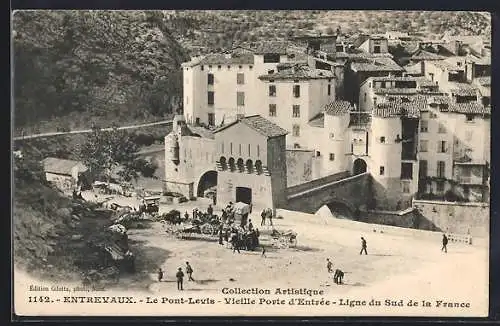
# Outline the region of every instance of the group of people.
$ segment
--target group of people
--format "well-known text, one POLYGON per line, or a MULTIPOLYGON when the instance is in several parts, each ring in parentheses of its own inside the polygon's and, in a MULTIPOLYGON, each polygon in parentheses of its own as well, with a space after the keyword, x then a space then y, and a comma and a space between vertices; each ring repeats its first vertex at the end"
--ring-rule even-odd
POLYGON ((265 208, 261 213, 261 226, 265 226, 266 222, 266 220, 268 221, 268 225, 273 226, 272 217, 273 219, 273 214, 272 209, 268 208, 265 208))
POLYGON ((332 261, 328 258, 327 259, 327 270, 329 274, 332 274, 333 272, 333 279, 334 283, 339 285, 342 284, 343 284, 344 273, 342 270, 338 269, 333 270, 333 265, 332 261))
MULTIPOLYGON (((185 276, 183 271, 181 267, 179 267, 175 275, 176 276, 177 284, 177 289, 180 291, 184 290, 183 285, 184 276, 185 276)), ((186 262, 186 268, 185 266, 186 273, 188 276, 188 281, 195 281, 193 277, 192 278, 193 270, 193 269, 189 262, 186 262)), ((160 269, 159 267, 158 274, 158 282, 163 282, 164 272, 161 267, 160 269)))

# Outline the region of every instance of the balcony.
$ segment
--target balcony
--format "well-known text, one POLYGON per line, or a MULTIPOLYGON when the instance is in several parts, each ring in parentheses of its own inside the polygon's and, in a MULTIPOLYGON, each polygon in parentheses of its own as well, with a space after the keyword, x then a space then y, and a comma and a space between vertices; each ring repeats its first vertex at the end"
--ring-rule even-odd
POLYGON ((482 185, 483 183, 483 178, 478 176, 460 176, 457 178, 458 183, 464 185, 482 185))

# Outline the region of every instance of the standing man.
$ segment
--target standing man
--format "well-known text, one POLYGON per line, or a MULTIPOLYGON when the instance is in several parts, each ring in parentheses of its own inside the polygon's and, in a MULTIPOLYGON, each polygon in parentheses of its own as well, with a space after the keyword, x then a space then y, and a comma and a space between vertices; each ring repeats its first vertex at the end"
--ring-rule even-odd
POLYGON ((207 209, 207 212, 210 217, 213 215, 213 208, 211 204, 210 203, 207 209))
POLYGON ((360 252, 360 256, 364 251, 365 255, 367 255, 367 243, 365 239, 363 238, 365 237, 361 237, 362 245, 361 243, 362 247, 360 252))
POLYGON ((253 229, 253 224, 251 219, 249 219, 248 230, 251 232, 253 229))
POLYGON ((267 218, 269 221, 269 225, 272 226, 273 226, 272 220, 273 216, 273 213, 271 208, 269 208, 267 212, 267 218))
POLYGON ((159 267, 158 274, 158 282, 162 282, 163 276, 164 274, 162 269, 160 268, 159 267))
POLYGON ((189 215, 187 211, 186 211, 184 215, 185 221, 188 221, 189 217, 189 215))
POLYGON ((328 273, 331 273, 333 270, 333 265, 329 258, 325 259, 327 260, 327 267, 326 265, 328 273))
POLYGON ((447 253, 447 249, 448 239, 445 234, 443 234, 442 243, 442 247, 441 251, 445 251, 445 253, 447 253))
POLYGON ((178 290, 183 290, 183 281, 184 273, 182 271, 181 267, 179 267, 177 272, 176 274, 177 282, 177 286, 178 290))
POLYGON ((194 279, 192 277, 193 270, 190 264, 188 263, 190 262, 186 262, 186 272, 189 278, 188 277, 188 281, 194 281, 194 279))
POLYGON ((264 226, 265 224, 266 216, 267 212, 266 209, 263 209, 261 213, 261 226, 264 226))

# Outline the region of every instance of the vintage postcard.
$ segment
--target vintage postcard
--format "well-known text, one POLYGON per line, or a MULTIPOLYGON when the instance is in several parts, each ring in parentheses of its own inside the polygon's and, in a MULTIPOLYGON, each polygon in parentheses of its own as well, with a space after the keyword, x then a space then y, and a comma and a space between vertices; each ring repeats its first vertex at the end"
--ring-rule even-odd
POLYGON ((352 11, 185 11, 25 10, 12 13, 13 88, 13 220, 14 313, 19 316, 389 316, 485 317, 488 313, 489 262, 491 22, 487 12, 352 11))

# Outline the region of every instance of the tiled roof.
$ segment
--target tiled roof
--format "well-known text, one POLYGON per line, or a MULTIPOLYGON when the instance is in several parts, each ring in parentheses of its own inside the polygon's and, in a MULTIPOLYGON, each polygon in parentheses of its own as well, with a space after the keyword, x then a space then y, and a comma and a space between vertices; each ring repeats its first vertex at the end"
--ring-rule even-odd
POLYGON ((393 96, 387 98, 386 101, 377 104, 377 106, 373 109, 372 114, 376 116, 384 118, 404 115, 418 118, 420 115, 420 111, 426 107, 427 103, 425 96, 393 96))
POLYGON ((197 135, 203 138, 212 139, 214 139, 213 131, 205 128, 204 127, 196 126, 189 125, 188 127, 191 132, 193 135, 197 135))
POLYGON ((460 96, 476 96, 478 92, 477 88, 469 84, 463 83, 450 83, 450 93, 460 96))
POLYGON ((416 78, 417 84, 421 87, 435 87, 436 85, 435 83, 428 79, 424 77, 418 77, 416 78))
POLYGON ((230 56, 225 54, 211 54, 206 56, 200 60, 198 64, 202 65, 217 64, 254 64, 254 56, 250 52, 246 54, 231 54, 230 56))
POLYGON ((259 115, 251 115, 253 116, 248 116, 221 127, 215 130, 214 133, 217 133, 234 125, 240 122, 248 126, 256 131, 261 134, 269 138, 281 136, 288 134, 289 132, 268 120, 259 115))
POLYGON ((361 60, 363 61, 355 62, 351 63, 351 69, 355 71, 404 71, 404 69, 395 63, 391 58, 385 57, 376 57, 378 58, 367 59, 361 60))
POLYGON ((313 127, 318 127, 323 128, 324 126, 324 113, 321 113, 317 115, 308 122, 309 125, 313 127))
POLYGON ((258 79, 265 80, 290 79, 316 79, 335 78, 334 72, 324 70, 316 69, 312 68, 307 65, 296 65, 292 67, 271 74, 261 75, 258 79))
POLYGON ((349 113, 352 109, 352 108, 351 104, 347 101, 334 101, 332 102, 331 102, 325 106, 325 113, 329 115, 341 115, 349 113))
POLYGON ((61 174, 70 175, 72 174, 72 170, 75 166, 79 166, 79 172, 83 172, 87 170, 87 167, 80 162, 71 160, 62 159, 49 157, 42 161, 45 172, 61 174))
POLYGON ((491 86, 491 76, 485 76, 483 77, 478 77, 473 81, 482 86, 491 86))
POLYGON ((463 103, 451 103, 449 106, 449 112, 467 114, 489 114, 491 113, 491 109, 490 107, 486 107, 483 105, 477 102, 467 102, 463 103))
POLYGON ((285 135, 289 132, 268 120, 259 115, 252 116, 244 117, 241 122, 252 128, 262 134, 270 138, 285 135))
POLYGON ((423 50, 418 50, 416 53, 411 56, 411 60, 442 60, 446 57, 436 54, 423 50))
POLYGON ((278 54, 286 54, 287 52, 288 47, 291 45, 290 42, 284 41, 272 41, 268 42, 259 42, 255 44, 252 46, 252 50, 257 54, 273 53, 278 54))
POLYGON ((369 77, 373 79, 373 81, 415 81, 419 79, 417 77, 409 76, 384 76, 380 77, 369 77))
POLYGON ((374 89, 374 93, 379 95, 388 94, 416 94, 417 92, 418 91, 414 88, 376 88, 378 89, 374 89))

